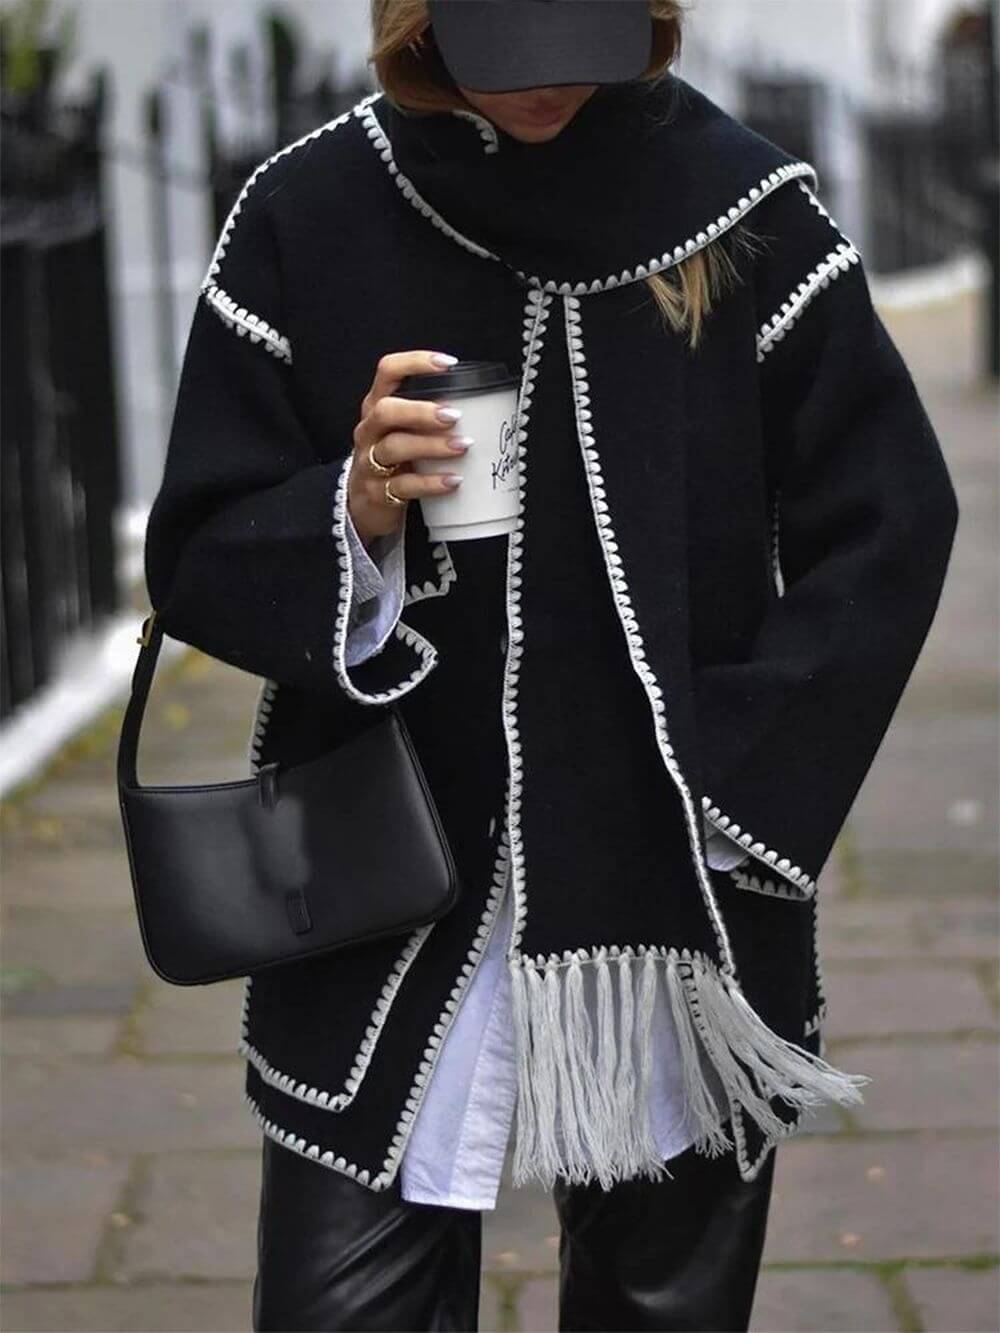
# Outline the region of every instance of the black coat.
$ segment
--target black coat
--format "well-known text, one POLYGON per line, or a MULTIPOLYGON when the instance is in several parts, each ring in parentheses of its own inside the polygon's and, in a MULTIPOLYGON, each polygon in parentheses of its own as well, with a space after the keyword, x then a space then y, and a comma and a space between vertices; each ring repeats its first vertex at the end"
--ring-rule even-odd
MULTIPOLYGON (((649 886, 667 876, 678 896, 663 900, 664 938, 733 965, 755 1013, 780 1037, 816 1052, 824 1007, 816 951, 816 881, 895 710, 935 612, 957 521, 957 504, 937 440, 904 364, 872 306, 860 255, 820 203, 814 170, 753 133, 680 80, 669 79, 673 118, 652 164, 622 146, 637 105, 606 89, 549 145, 518 145, 476 117, 439 115, 420 123, 375 96, 263 163, 250 178, 220 238, 191 325, 164 476, 147 529, 146 579, 165 631, 265 680, 254 730, 253 761, 304 759, 371 720, 384 700, 398 699, 426 769, 462 875, 463 895, 450 915, 408 937, 258 974, 247 983, 243 1038, 249 1099, 266 1132, 379 1190, 391 1183, 442 1039, 489 935, 511 850, 509 777, 522 750, 538 784, 522 804, 516 763, 514 857, 526 843, 539 905, 526 937, 529 956, 605 941, 607 886, 622 882, 620 940, 647 939, 649 886), (517 616, 512 617, 506 539, 430 544, 417 504, 408 508, 405 550, 408 593, 401 623, 379 655, 348 671, 342 657, 349 595, 343 509, 353 430, 379 355, 422 346, 529 370, 523 384, 531 451, 529 496, 537 497, 517 616), (743 220, 765 241, 712 315, 697 351, 656 325, 644 275, 700 248, 743 220), (743 842, 753 860, 730 874, 707 869, 691 808, 743 842), (504 689, 512 634, 524 670, 516 718, 504 689), (568 800, 568 772, 589 795, 589 819, 568 800), (656 718, 659 698, 669 700, 669 748, 656 718), (528 149, 545 179, 523 170, 528 149), (533 566, 550 581, 532 589, 533 566)), ((740 1169, 750 1177, 774 1141, 732 1106, 740 1169)), ((781 1116, 793 1131, 800 1107, 781 1116)))

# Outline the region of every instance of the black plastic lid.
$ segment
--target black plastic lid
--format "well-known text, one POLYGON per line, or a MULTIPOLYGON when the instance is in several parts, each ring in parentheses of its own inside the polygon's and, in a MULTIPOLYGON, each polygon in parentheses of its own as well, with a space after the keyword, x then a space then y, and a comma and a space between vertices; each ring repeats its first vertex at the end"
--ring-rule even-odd
POLYGON ((441 398, 445 396, 477 394, 516 387, 518 382, 503 362, 493 361, 461 361, 451 369, 405 376, 396 395, 420 400, 441 398))

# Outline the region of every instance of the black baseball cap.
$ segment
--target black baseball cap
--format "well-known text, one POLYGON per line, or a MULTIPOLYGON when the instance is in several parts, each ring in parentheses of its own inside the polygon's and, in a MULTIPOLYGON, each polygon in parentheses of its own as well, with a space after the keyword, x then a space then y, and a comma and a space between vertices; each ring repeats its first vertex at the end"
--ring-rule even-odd
POLYGON ((476 91, 499 92, 545 86, 617 83, 637 78, 648 67, 651 57, 653 26, 648 0, 428 0, 428 10, 437 47, 455 83, 476 91))

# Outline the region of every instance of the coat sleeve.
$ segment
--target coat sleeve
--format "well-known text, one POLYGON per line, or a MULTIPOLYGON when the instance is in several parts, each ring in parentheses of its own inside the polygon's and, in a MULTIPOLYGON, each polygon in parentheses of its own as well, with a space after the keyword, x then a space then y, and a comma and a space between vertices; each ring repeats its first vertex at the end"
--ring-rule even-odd
POLYGON ((810 189, 795 186, 782 189, 764 223, 775 242, 758 280, 763 321, 757 338, 762 425, 773 499, 771 545, 775 592, 745 660, 706 667, 696 674, 696 695, 703 756, 703 806, 711 823, 740 841, 771 877, 751 886, 792 897, 809 897, 886 731, 922 647, 939 600, 959 515, 956 496, 939 443, 906 365, 874 308, 862 260, 810 189))
POLYGON ((297 408, 293 369, 294 350, 287 333, 288 294, 282 291, 278 243, 267 201, 287 163, 281 160, 252 174, 224 227, 197 300, 185 348, 161 484, 151 509, 143 551, 150 600, 166 633, 250 673, 308 690, 342 693, 363 704, 384 704, 414 688, 437 663, 436 649, 398 619, 380 651, 351 666, 346 651, 352 608, 356 608, 347 534, 348 479, 353 462, 352 442, 315 439, 297 408))

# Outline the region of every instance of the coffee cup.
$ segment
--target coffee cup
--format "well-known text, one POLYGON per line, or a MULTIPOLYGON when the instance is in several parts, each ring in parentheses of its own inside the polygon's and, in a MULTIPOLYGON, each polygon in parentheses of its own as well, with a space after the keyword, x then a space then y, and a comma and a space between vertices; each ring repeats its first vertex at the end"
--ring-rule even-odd
POLYGON ((455 429, 474 440, 465 454, 447 458, 414 459, 413 469, 420 473, 459 473, 463 481, 453 492, 420 498, 421 510, 431 541, 450 541, 510 534, 514 530, 519 511, 519 467, 517 438, 518 382, 502 361, 462 361, 446 371, 407 375, 399 386, 398 397, 446 402, 462 409, 462 417, 455 429))

